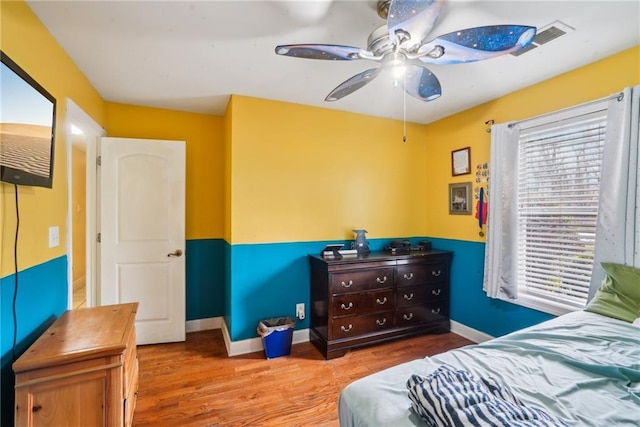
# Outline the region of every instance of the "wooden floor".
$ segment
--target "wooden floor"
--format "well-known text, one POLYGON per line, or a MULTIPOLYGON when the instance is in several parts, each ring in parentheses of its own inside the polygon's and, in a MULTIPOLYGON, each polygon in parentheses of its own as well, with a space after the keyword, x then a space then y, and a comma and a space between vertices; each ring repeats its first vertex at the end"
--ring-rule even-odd
POLYGON ((327 361, 310 342, 293 345, 291 355, 267 360, 262 352, 232 357, 227 356, 221 330, 188 333, 186 343, 138 346, 139 368, 139 393, 134 419, 134 427, 151 426, 194 426, 338 426, 337 401, 340 390, 354 380, 397 364, 435 354, 472 343, 456 334, 429 335, 351 351, 343 357, 327 361))
POLYGON ((74 282, 73 286, 72 303, 74 309, 86 307, 86 285, 84 281, 82 281, 79 283, 74 282))

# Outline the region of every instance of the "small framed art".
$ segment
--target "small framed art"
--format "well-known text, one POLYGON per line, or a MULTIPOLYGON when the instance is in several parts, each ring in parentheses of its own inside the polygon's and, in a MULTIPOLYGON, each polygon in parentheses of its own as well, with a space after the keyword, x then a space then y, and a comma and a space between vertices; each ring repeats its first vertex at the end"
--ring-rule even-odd
POLYGON ((466 147, 461 149, 452 151, 452 176, 462 175, 471 173, 470 160, 470 147, 466 147))
POLYGON ((467 182, 465 183, 461 183, 449 184, 449 214, 471 214, 471 202, 472 182, 467 182))

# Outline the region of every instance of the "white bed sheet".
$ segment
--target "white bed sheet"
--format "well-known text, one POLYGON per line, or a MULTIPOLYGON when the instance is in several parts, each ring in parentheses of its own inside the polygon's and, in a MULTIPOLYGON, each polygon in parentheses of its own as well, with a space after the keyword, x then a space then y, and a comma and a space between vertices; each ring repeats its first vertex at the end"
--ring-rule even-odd
POLYGON ((569 425, 601 427, 606 426, 640 426, 640 328, 629 323, 580 310, 481 344, 468 346, 428 358, 416 360, 393 367, 353 382, 341 392, 338 405, 340 424, 344 427, 383 427, 427 426, 410 408, 406 383, 411 374, 426 375, 445 363, 471 372, 477 376, 490 376, 507 385, 527 405, 536 406, 564 419, 569 425))

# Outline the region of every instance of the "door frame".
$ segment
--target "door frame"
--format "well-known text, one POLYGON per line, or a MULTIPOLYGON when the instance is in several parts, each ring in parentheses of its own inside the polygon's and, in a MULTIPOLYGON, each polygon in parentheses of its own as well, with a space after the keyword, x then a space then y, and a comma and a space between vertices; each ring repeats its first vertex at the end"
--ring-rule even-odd
POLYGON ((66 243, 67 263, 68 299, 67 308, 73 309, 73 227, 72 187, 73 183, 72 168, 72 125, 81 129, 86 137, 86 237, 86 306, 91 307, 99 304, 98 297, 99 281, 97 255, 98 248, 96 236, 99 224, 97 201, 97 194, 98 188, 96 165, 98 154, 98 142, 100 138, 106 135, 106 131, 72 100, 67 97, 66 102, 66 124, 65 129, 67 156, 67 224, 66 243))

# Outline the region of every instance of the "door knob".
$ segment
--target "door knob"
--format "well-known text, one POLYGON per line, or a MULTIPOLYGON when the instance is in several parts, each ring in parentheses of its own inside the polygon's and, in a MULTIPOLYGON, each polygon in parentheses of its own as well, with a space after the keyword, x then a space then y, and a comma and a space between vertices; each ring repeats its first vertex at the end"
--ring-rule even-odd
POLYGON ((168 254, 167 256, 169 257, 176 256, 174 257, 179 257, 183 254, 182 250, 178 249, 177 250, 173 252, 168 254))

